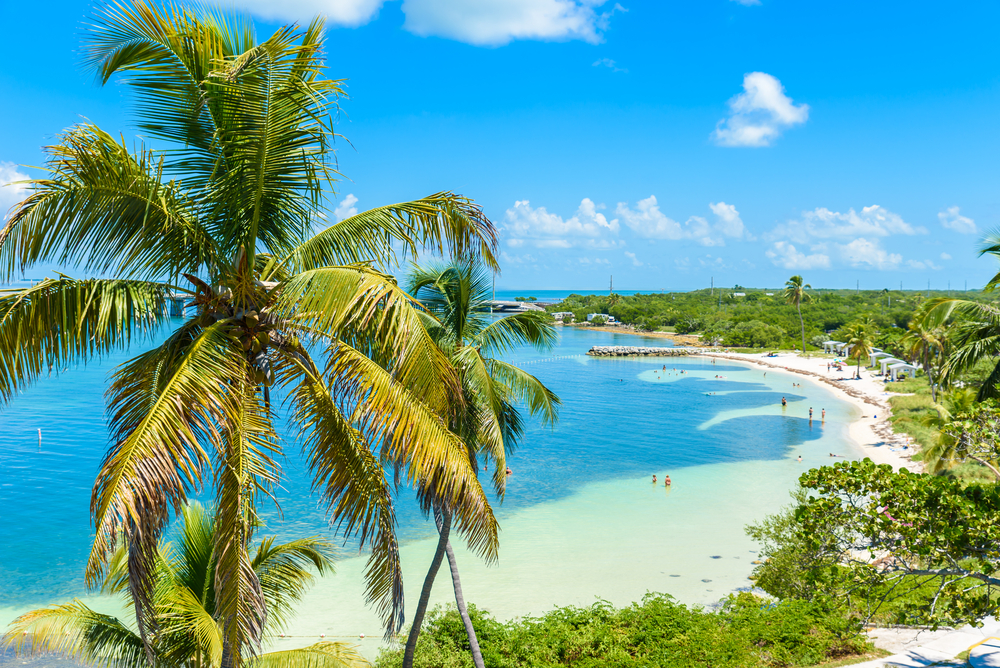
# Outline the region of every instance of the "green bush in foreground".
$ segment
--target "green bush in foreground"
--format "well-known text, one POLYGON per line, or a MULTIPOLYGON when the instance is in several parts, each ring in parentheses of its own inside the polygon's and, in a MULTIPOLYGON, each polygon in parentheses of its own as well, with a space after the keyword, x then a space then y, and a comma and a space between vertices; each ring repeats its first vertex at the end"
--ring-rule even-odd
MULTIPOLYGON (((640 603, 619 609, 602 600, 587 608, 567 607, 556 609, 539 618, 526 618, 503 623, 470 605, 469 611, 478 635, 487 668, 524 668, 566 666, 623 668, 661 666, 678 667, 723 666, 734 668, 765 666, 810 666, 827 660, 866 653, 872 649, 852 622, 823 610, 819 605, 806 601, 771 602, 745 593, 730 597, 718 612, 683 606, 665 594, 647 594, 640 603)), ((438 608, 431 614, 417 646, 415 668, 463 668, 472 665, 465 631, 456 610, 438 608)), ((402 663, 402 650, 383 651, 376 664, 377 668, 394 668, 402 663)))

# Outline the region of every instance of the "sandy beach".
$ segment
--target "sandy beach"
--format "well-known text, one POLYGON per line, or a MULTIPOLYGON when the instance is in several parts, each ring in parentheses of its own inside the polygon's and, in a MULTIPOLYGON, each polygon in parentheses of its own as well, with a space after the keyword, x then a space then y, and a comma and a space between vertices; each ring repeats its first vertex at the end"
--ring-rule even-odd
POLYGON ((719 351, 701 353, 706 356, 742 361, 804 376, 811 381, 823 383, 834 390, 835 394, 860 410, 862 416, 852 423, 849 430, 849 437, 877 464, 889 464, 895 469, 902 467, 913 472, 923 472, 923 463, 911 461, 910 456, 916 453, 916 447, 906 435, 894 433, 890 422, 891 410, 888 399, 895 394, 886 391, 882 378, 862 368, 860 380, 854 378, 855 366, 845 366, 844 371, 828 370, 829 357, 803 357, 796 353, 780 353, 775 357, 767 357, 767 353, 736 353, 719 351))

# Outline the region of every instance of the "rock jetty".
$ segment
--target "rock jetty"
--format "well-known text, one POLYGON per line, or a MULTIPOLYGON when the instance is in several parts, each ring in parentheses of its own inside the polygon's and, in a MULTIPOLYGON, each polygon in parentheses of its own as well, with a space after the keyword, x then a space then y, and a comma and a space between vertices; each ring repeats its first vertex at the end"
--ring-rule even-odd
POLYGON ((702 352, 701 348, 681 347, 649 347, 627 346, 594 346, 586 353, 591 356, 609 357, 628 356, 658 356, 662 357, 685 356, 702 352))

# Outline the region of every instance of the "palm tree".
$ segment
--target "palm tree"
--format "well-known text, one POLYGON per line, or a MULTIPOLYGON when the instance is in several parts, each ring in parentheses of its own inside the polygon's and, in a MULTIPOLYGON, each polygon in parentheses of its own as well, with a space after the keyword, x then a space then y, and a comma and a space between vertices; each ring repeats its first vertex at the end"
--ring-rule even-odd
POLYGON ((802 351, 804 356, 806 352, 806 346, 804 330, 804 321, 802 317, 801 304, 811 302, 812 296, 806 291, 812 289, 810 284, 804 284, 804 280, 802 276, 794 275, 786 282, 786 286, 783 292, 783 296, 787 304, 795 304, 799 316, 802 340, 802 351))
POLYGON ((127 545, 129 586, 140 636, 151 651, 157 545, 166 526, 191 495, 209 484, 215 493, 217 574, 212 583, 224 634, 224 666, 240 666, 253 657, 266 622, 267 604, 248 552, 261 502, 272 495, 283 453, 273 425, 271 389, 285 390, 319 491, 336 523, 370 550, 366 592, 392 634, 403 625, 403 592, 389 467, 426 498, 447 501, 473 550, 491 560, 498 550, 497 524, 460 439, 439 416, 463 399, 459 377, 425 329, 421 311, 386 272, 400 257, 428 248, 439 254, 478 258, 495 271, 496 229, 471 200, 445 191, 413 202, 378 207, 322 228, 325 206, 335 180, 331 111, 343 89, 324 75, 323 23, 281 28, 258 44, 250 21, 178 8, 160 9, 137 0, 132 5, 108 4, 91 23, 83 53, 102 84, 121 73, 136 93, 139 131, 165 148, 131 147, 89 122, 70 128, 47 150, 47 177, 29 182, 30 192, 0 232, 0 283, 39 263, 59 263, 100 277, 77 279, 62 274, 25 289, 0 292, 0 400, 8 401, 47 369, 89 359, 143 339, 170 323, 175 329, 163 344, 124 363, 114 374, 108 396, 112 442, 93 489, 91 511, 97 532, 85 575, 91 587, 104 580, 118 545, 127 545), (188 301, 192 315, 178 324, 166 317, 165 300, 173 295, 188 301))
MULTIPOLYGON (((982 402, 987 399, 1000 398, 1000 363, 997 359, 1000 354, 1000 309, 992 305, 962 299, 936 298, 927 301, 921 308, 921 326, 927 329, 937 328, 954 318, 947 340, 951 349, 941 370, 940 379, 945 382, 981 363, 993 364, 993 368, 979 388, 976 401, 982 402)), ((988 254, 1000 259, 1000 230, 996 230, 983 239, 979 252, 980 256, 988 254)), ((1000 284, 1000 271, 984 286, 984 292, 993 292, 1000 284)))
MULTIPOLYGON (((151 652, 147 654, 141 634, 117 617, 96 612, 79 600, 28 612, 12 622, 6 634, 6 642, 20 653, 55 654, 84 663, 114 668, 221 668, 225 641, 224 622, 212 584, 220 568, 215 518, 195 502, 181 509, 182 521, 176 543, 160 545, 151 564, 153 585, 152 619, 158 629, 148 644, 151 652)), ((278 543, 273 536, 262 540, 249 564, 256 576, 270 612, 264 629, 274 635, 283 629, 294 608, 314 579, 309 567, 321 574, 332 571, 332 545, 316 537, 278 543)), ((339 642, 323 641, 304 648, 263 654, 257 665, 269 668, 353 668, 370 665, 350 646, 339 642)), ((132 591, 127 570, 128 551, 123 547, 116 551, 102 582, 103 593, 120 595, 126 608, 131 606, 132 591)))
POLYGON ((847 326, 847 343, 851 346, 849 356, 850 359, 856 359, 857 363, 856 378, 860 378, 860 368, 862 359, 867 359, 871 356, 872 340, 874 334, 872 329, 873 325, 869 319, 862 321, 857 321, 847 326))
POLYGON ((945 329, 941 326, 928 327, 926 319, 919 310, 908 324, 907 330, 901 340, 911 360, 919 361, 927 376, 930 386, 932 397, 932 401, 936 403, 936 386, 934 374, 935 363, 944 355, 946 344, 945 329))
POLYGON ((949 327, 946 342, 951 351, 945 360, 939 375, 942 382, 949 382, 962 373, 982 363, 992 365, 992 369, 980 386, 977 395, 977 401, 1000 397, 1000 362, 997 358, 1000 353, 1000 309, 993 305, 966 300, 949 298, 936 298, 928 301, 922 310, 920 327, 933 331, 954 318, 953 324, 949 327))
POLYGON ((925 453, 924 460, 931 473, 938 474, 950 467, 961 457, 957 450, 958 441, 952 433, 945 429, 958 415, 970 413, 976 401, 976 390, 967 387, 954 389, 946 394, 941 404, 935 403, 935 412, 924 417, 921 421, 922 425, 934 428, 937 432, 934 443, 925 453))
MULTIPOLYGON (((544 313, 535 311, 521 312, 493 320, 487 315, 490 301, 490 275, 471 261, 458 261, 447 264, 413 268, 409 282, 409 292, 418 298, 436 319, 428 322, 428 330, 456 368, 460 377, 464 401, 455 404, 447 415, 449 427, 463 438, 471 465, 478 471, 480 458, 493 463, 493 486, 498 498, 503 499, 507 475, 506 456, 513 451, 523 432, 523 419, 516 405, 524 404, 532 415, 540 415, 546 424, 555 424, 559 398, 536 378, 517 367, 492 357, 522 345, 531 345, 542 350, 550 347, 556 338, 555 330, 544 313)), ((483 662, 475 633, 465 605, 456 561, 449 540, 453 512, 447 499, 434 499, 432 503, 439 534, 438 546, 426 577, 404 653, 404 668, 412 666, 416 644, 434 580, 444 556, 448 558, 458 608, 465 625, 475 665, 482 668, 483 662)))

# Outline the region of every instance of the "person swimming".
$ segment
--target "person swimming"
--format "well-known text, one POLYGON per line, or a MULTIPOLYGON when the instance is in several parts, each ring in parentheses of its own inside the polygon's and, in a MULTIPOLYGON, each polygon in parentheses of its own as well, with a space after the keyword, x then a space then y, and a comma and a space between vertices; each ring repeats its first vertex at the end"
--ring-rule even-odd
POLYGON ((800 454, 798 457, 798 461, 800 462, 802 461, 802 457, 800 454))

